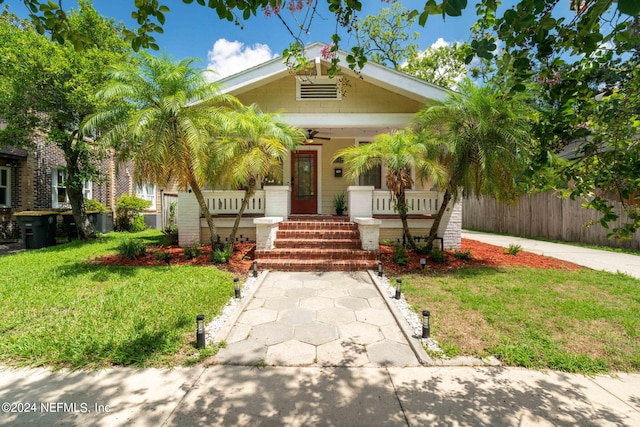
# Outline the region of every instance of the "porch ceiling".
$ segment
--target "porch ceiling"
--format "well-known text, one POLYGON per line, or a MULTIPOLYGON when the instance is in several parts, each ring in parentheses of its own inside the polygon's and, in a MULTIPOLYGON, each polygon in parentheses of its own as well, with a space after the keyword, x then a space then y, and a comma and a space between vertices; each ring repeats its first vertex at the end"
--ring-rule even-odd
POLYGON ((372 137, 378 134, 389 132, 396 129, 401 129, 409 124, 413 116, 412 114, 398 113, 394 114, 384 113, 365 113, 361 114, 357 113, 286 113, 282 115, 283 120, 292 125, 297 126, 303 129, 310 129, 318 131, 316 137, 325 138, 365 138, 372 137))

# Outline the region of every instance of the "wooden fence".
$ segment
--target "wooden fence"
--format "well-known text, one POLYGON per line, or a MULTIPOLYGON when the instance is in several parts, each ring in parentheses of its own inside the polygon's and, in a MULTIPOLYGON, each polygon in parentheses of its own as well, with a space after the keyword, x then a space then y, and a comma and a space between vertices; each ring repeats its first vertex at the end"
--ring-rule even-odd
POLYGON ((618 221, 609 224, 609 229, 602 228, 599 221, 600 214, 594 210, 583 208, 581 200, 563 199, 550 192, 523 196, 513 204, 496 202, 494 198, 486 197, 478 199, 472 198, 463 200, 463 217, 462 222, 463 228, 510 234, 526 237, 533 237, 614 247, 640 249, 640 231, 636 232, 633 239, 625 240, 610 239, 606 236, 612 229, 624 223, 626 215, 617 210, 620 215, 618 221))

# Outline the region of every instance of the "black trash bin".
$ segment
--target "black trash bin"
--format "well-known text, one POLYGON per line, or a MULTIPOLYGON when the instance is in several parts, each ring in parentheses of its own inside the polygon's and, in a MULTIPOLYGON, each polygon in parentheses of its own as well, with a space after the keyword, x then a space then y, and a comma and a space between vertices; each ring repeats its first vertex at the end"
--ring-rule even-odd
POLYGON ((23 244, 25 249, 36 249, 55 245, 56 228, 57 224, 56 218, 59 213, 48 211, 23 211, 15 214, 22 231, 23 244))
POLYGON ((63 220, 63 228, 67 235, 69 243, 72 239, 73 240, 78 238, 78 234, 76 225, 75 220, 71 211, 61 213, 63 220))

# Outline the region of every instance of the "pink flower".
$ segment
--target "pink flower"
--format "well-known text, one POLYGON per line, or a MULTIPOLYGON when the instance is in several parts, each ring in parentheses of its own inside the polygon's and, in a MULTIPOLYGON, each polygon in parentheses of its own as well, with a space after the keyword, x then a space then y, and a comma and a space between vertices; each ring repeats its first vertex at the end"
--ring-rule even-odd
POLYGON ((332 50, 335 46, 334 42, 324 46, 320 49, 321 55, 324 60, 329 60, 335 57, 336 53, 332 50))

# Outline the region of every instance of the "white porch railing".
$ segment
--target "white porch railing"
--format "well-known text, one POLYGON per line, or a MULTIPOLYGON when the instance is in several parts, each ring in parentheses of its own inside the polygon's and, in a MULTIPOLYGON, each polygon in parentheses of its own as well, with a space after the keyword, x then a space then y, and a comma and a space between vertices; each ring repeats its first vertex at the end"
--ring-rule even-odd
MULTIPOLYGON (((243 202, 245 194, 244 191, 204 191, 203 195, 209 210, 212 215, 233 215, 237 214, 243 202)), ((249 201, 245 214, 265 214, 265 192, 259 189, 254 196, 249 201)))
MULTIPOLYGON (((440 193, 433 191, 416 191, 410 190, 406 192, 406 200, 408 208, 408 214, 415 214, 432 215, 437 213, 441 202, 440 193)), ((393 215, 398 213, 394 210, 395 203, 389 191, 385 190, 373 190, 372 209, 373 215, 393 215)))

